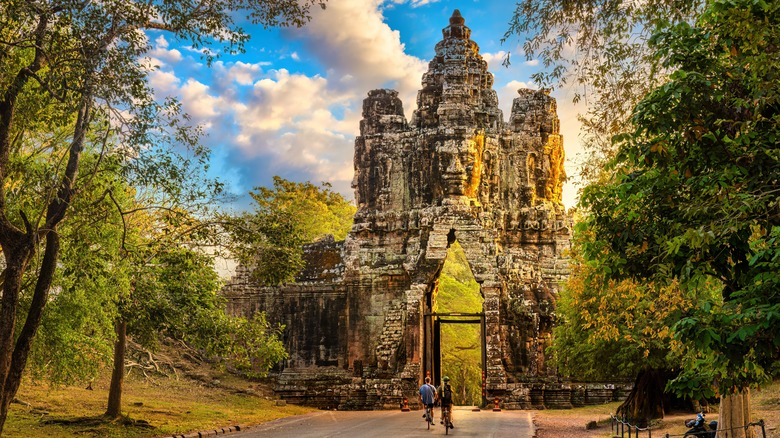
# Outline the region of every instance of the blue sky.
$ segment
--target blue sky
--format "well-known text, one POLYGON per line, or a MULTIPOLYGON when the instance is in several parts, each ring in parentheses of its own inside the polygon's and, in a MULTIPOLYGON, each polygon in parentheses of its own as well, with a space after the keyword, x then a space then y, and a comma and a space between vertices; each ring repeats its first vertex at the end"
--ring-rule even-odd
MULTIPOLYGON (((247 205, 247 192, 258 186, 269 186, 275 174, 294 181, 328 182, 348 199, 355 197, 352 190, 354 137, 359 134, 362 100, 374 88, 396 88, 404 104, 407 119, 411 118, 422 76, 453 10, 460 10, 495 78, 495 87, 506 120, 517 88, 534 88, 530 76, 540 68, 536 60, 527 61, 516 39, 500 44, 515 5, 505 0, 477 1, 417 0, 328 0, 327 9, 313 8, 312 22, 300 29, 250 29, 252 36, 245 54, 223 57, 210 68, 205 66, 198 53, 163 33, 149 32, 153 49, 149 55, 157 69, 150 73, 150 82, 158 97, 176 96, 195 122, 203 126, 208 135, 202 141, 212 149, 211 173, 226 183, 228 190, 240 198, 232 207, 241 208, 247 205), (507 51, 512 53, 512 66, 502 67, 501 62, 507 51)), ((557 91, 558 109, 567 157, 566 173, 576 180, 575 158, 578 150, 576 112, 582 108, 573 107, 565 91, 557 91)), ((564 187, 564 205, 574 206, 576 187, 570 182, 564 187)))

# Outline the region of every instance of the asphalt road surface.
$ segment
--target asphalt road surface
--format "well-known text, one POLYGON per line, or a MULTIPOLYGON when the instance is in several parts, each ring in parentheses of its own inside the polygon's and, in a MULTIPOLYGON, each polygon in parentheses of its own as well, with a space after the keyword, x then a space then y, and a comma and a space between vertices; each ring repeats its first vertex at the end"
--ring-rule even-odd
MULTIPOLYGON (((429 431, 420 410, 408 412, 394 411, 324 411, 276 420, 240 433, 232 434, 231 437, 252 438, 268 437, 279 438, 304 438, 347 437, 352 438, 369 437, 373 438, 388 437, 421 437, 445 435, 445 428, 438 423, 439 409, 435 411, 436 423, 429 431)), ((453 422, 455 428, 449 430, 449 436, 460 437, 498 437, 533 438, 534 432, 531 415, 529 411, 507 411, 495 412, 488 410, 473 412, 471 407, 454 407, 453 422)))

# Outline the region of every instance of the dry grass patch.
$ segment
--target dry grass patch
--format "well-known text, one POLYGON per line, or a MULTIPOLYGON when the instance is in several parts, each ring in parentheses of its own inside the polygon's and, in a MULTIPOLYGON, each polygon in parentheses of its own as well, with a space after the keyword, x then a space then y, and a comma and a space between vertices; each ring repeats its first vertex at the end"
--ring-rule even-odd
POLYGON ((107 421, 101 417, 106 408, 109 378, 103 378, 92 384, 93 390, 76 387, 54 387, 25 381, 17 397, 26 404, 13 403, 3 432, 4 436, 11 438, 52 437, 56 438, 77 435, 87 437, 150 437, 230 426, 259 424, 283 417, 311 412, 311 409, 292 405, 279 407, 264 385, 239 380, 225 374, 211 374, 213 384, 184 378, 179 379, 162 377, 140 378, 128 377, 125 382, 122 412, 126 417, 117 421, 107 421))

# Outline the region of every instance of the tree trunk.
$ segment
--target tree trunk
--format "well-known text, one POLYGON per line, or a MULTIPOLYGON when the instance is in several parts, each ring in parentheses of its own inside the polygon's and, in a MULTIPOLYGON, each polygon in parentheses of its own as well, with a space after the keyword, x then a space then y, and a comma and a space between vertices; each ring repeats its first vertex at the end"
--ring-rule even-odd
POLYGON ((124 375, 124 363, 126 347, 126 322, 121 317, 117 319, 116 329, 117 338, 114 346, 113 369, 110 386, 107 409, 105 415, 111 418, 117 418, 121 416, 121 405, 122 387, 124 375))
POLYGON ((664 418, 664 383, 665 377, 660 371, 653 369, 647 369, 639 372, 634 385, 626 400, 617 408, 617 415, 625 415, 634 424, 644 427, 650 419, 664 418))
MULTIPOLYGON (((48 295, 54 276, 59 250, 59 237, 55 228, 46 233, 46 245, 34 289, 32 298, 25 322, 14 343, 14 329, 16 324, 14 316, 7 317, 13 311, 14 315, 18 304, 18 298, 22 283, 22 277, 27 263, 22 260, 27 260, 33 253, 32 249, 26 252, 29 256, 19 260, 11 261, 7 259, 6 276, 3 282, 2 319, 3 324, 0 334, 2 345, 0 352, 0 374, 2 389, 0 396, 0 436, 7 416, 8 409, 18 390, 31 347, 42 317, 44 308, 48 300, 48 295), (10 325, 6 326, 6 321, 10 321, 10 325)), ((35 247, 30 243, 30 248, 35 247)))
POLYGON ((743 428, 751 422, 750 409, 750 393, 748 387, 744 389, 734 394, 725 395, 721 396, 720 402, 718 428, 717 438, 754 438, 755 436, 752 429, 743 428))
POLYGON ((20 259, 9 259, 9 253, 18 256, 17 252, 4 251, 6 266, 3 273, 4 277, 2 283, 3 290, 2 301, 2 311, 0 311, 0 391, 0 436, 7 416, 9 405, 15 394, 10 394, 7 390, 13 355, 16 319, 16 311, 25 262, 20 259))

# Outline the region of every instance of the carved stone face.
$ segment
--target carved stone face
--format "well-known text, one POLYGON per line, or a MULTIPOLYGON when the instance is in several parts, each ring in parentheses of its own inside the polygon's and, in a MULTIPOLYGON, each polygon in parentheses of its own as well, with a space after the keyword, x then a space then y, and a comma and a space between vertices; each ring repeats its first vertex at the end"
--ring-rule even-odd
POLYGON ((454 140, 446 140, 439 151, 440 157, 439 162, 441 167, 440 171, 442 176, 445 195, 449 197, 464 195, 465 183, 467 179, 467 175, 461 159, 462 155, 462 142, 454 140))
POLYGON ((471 198, 476 198, 481 176, 482 154, 484 147, 484 139, 480 134, 474 137, 460 140, 446 140, 439 149, 440 157, 441 174, 443 179, 444 191, 447 196, 467 196, 471 198))

